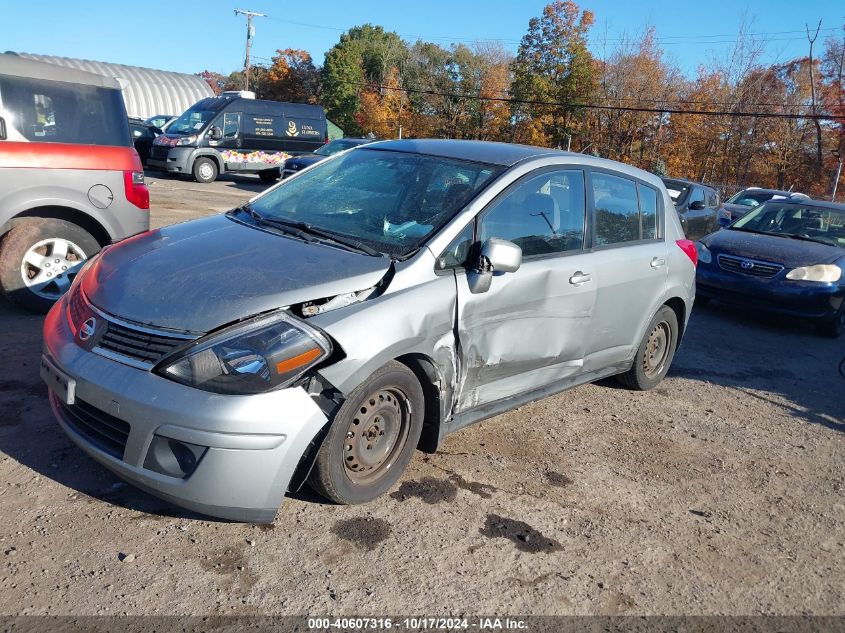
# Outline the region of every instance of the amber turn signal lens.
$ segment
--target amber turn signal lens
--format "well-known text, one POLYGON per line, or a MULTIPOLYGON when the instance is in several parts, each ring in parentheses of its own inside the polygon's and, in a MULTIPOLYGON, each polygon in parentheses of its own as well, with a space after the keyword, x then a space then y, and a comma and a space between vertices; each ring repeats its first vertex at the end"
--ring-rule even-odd
POLYGON ((315 347, 289 359, 287 359, 276 364, 276 370, 279 375, 290 372, 311 362, 323 353, 321 349, 315 347))

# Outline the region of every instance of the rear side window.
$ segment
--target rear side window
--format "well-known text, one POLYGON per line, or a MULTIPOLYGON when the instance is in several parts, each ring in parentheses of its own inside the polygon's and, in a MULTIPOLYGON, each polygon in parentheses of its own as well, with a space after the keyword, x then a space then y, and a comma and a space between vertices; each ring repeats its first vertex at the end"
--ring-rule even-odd
POLYGON ((28 141, 97 145, 129 146, 131 142, 124 104, 119 90, 61 82, 38 80, 16 77, 0 76, 0 99, 7 118, 6 124, 28 141))
POLYGON ((653 188, 622 177, 593 171, 591 176, 595 211, 595 247, 637 241, 644 239, 658 239, 658 216, 657 191, 653 188))
POLYGON ((581 170, 561 170, 545 171, 521 183, 497 201, 480 217, 479 239, 483 241, 493 236, 511 241, 520 246, 525 256, 551 254, 579 250, 583 247, 585 223, 585 198, 584 175, 581 170))

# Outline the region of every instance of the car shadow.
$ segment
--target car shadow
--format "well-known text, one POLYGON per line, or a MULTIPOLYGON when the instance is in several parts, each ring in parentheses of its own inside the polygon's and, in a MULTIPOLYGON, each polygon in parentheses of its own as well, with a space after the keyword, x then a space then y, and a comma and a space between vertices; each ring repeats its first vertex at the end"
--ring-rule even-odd
POLYGON ((695 306, 686 335, 667 377, 706 382, 734 389, 755 400, 780 407, 797 420, 809 422, 839 432, 845 432, 845 383, 839 369, 845 355, 845 338, 831 339, 817 334, 814 324, 777 315, 753 313, 713 302, 705 307, 695 306))
MULTIPOLYGON (((785 410, 798 422, 808 422, 838 432, 845 432, 845 400, 842 396, 845 380, 837 370, 845 352, 845 338, 833 341, 814 335, 812 327, 773 317, 757 317, 715 305, 694 310, 685 340, 676 357, 668 378, 707 382, 733 389, 756 401, 773 404, 785 410)), ((0 351, 5 361, 0 372, 0 451, 26 468, 69 489, 68 504, 98 499, 118 507, 167 518, 218 520, 181 509, 127 484, 86 455, 68 439, 54 420, 38 370, 43 317, 25 312, 2 299, 0 303, 0 351)), ((323 504, 327 503, 306 485, 290 496, 301 501, 323 504)), ((622 388, 615 381, 607 380, 598 384, 622 388)))

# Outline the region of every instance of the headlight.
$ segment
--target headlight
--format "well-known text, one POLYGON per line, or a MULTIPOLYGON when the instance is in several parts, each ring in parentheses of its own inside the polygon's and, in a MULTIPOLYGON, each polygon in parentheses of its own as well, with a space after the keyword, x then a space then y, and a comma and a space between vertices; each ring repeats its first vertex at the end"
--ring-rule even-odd
POLYGON ((331 343, 322 333, 285 313, 281 312, 257 318, 203 338, 177 356, 165 359, 155 370, 158 374, 178 382, 207 391, 226 394, 257 394, 288 385, 331 353, 331 343))
POLYGON ((786 276, 787 279, 794 280, 821 282, 835 282, 840 279, 842 272, 839 266, 829 264, 825 265, 816 265, 796 268, 790 271, 786 276))
POLYGON ((712 255, 710 251, 704 244, 700 242, 696 242, 696 247, 698 254, 698 261, 701 263, 710 264, 712 261, 712 255))
POLYGON ((176 146, 182 146, 191 145, 195 143, 197 139, 197 135, 191 135, 185 137, 179 138, 175 143, 176 146))

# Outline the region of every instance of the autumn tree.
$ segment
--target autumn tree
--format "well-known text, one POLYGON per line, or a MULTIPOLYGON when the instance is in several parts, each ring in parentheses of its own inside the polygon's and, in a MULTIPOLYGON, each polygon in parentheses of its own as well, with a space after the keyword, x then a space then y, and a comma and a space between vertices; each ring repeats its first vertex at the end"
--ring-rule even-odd
POLYGON ((528 31, 521 41, 513 67, 512 95, 516 100, 512 112, 516 122, 516 140, 545 145, 566 146, 569 135, 578 131, 583 110, 579 104, 590 100, 595 88, 595 70, 592 57, 587 47, 587 34, 594 20, 593 13, 587 10, 582 11, 573 0, 557 0, 545 6, 542 16, 529 20, 528 31), (536 105, 538 101, 556 105, 536 105))
POLYGON ((207 83, 214 93, 216 95, 220 94, 228 79, 223 75, 213 71, 205 70, 195 74, 200 77, 207 83))
POLYGON ((310 55, 307 51, 289 48, 277 51, 267 72, 267 83, 263 94, 265 98, 281 101, 300 103, 317 103, 319 99, 321 79, 319 70, 315 66, 310 55))
POLYGON ((360 133, 361 129, 356 119, 360 104, 360 94, 369 87, 380 85, 392 68, 402 68, 407 56, 407 44, 394 32, 387 32, 380 26, 366 24, 353 28, 342 34, 339 42, 327 52, 322 72, 323 91, 321 100, 330 118, 349 134, 360 133))

